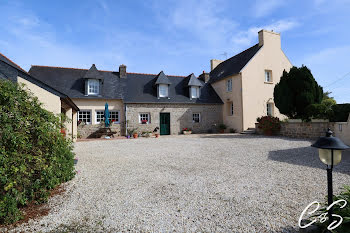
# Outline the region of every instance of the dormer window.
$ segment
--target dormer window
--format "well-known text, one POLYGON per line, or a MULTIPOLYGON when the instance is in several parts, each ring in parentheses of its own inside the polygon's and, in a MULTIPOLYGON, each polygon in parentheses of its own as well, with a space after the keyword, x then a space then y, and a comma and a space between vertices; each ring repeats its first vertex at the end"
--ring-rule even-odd
POLYGON ((199 87, 197 86, 191 86, 190 88, 191 98, 199 98, 199 87))
POLYGON ((99 95, 99 88, 100 90, 99 85, 100 85, 99 80, 93 79, 89 79, 88 82, 88 95, 99 95))
POLYGON ((168 92, 169 94, 168 88, 169 90, 169 85, 165 84, 159 84, 159 97, 168 97, 168 92))

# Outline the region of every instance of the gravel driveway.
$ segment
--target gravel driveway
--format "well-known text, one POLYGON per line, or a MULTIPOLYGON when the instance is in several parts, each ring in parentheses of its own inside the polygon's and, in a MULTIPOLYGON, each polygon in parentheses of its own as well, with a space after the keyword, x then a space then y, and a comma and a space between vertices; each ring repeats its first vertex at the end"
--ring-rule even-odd
MULTIPOLYGON (((49 215, 18 227, 15 231, 89 232, 141 231, 146 232, 167 232, 171 231, 190 232, 295 232, 300 212, 313 200, 323 201, 326 194, 326 170, 318 158, 316 149, 310 147, 310 141, 283 138, 230 134, 232 135, 206 135, 174 136, 156 138, 124 140, 108 140, 81 142, 76 143, 75 150, 79 161, 77 166, 78 176, 66 184, 66 192, 51 199, 49 203, 51 210, 49 215)), ((340 187, 350 182, 350 156, 344 156, 342 163, 334 171, 334 188, 337 193, 340 187)))

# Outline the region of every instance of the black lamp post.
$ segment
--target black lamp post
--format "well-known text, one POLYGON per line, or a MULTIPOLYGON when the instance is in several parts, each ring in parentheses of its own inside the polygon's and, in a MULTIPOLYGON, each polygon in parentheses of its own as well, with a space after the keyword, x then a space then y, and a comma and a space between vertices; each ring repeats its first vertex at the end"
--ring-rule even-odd
MULTIPOLYGON (((333 166, 339 164, 341 160, 341 155, 342 151, 349 148, 349 147, 342 142, 339 138, 335 137, 332 136, 333 132, 328 128, 327 132, 325 137, 321 137, 311 146, 314 147, 319 148, 319 157, 322 162, 327 165, 327 171, 328 193, 328 206, 330 206, 333 202, 333 198, 332 177, 332 172, 333 166)), ((330 208, 328 212, 330 225, 333 221, 332 212, 332 208, 330 208)))

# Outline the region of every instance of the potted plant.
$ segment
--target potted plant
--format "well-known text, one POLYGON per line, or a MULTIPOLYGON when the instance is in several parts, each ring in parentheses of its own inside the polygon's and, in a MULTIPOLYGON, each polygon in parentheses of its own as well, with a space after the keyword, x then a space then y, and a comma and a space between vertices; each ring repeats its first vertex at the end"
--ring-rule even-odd
POLYGON ((184 135, 188 135, 192 133, 192 130, 189 128, 183 128, 182 130, 184 135))
POLYGON ((260 130, 261 128, 265 136, 270 136, 274 135, 278 133, 281 127, 280 121, 278 117, 267 116, 263 116, 263 117, 257 119, 258 123, 258 127, 260 130))
POLYGON ((127 136, 128 138, 132 137, 137 138, 138 136, 138 134, 136 130, 138 129, 136 128, 129 128, 131 129, 127 129, 128 135, 127 136))
POLYGON ((142 120, 141 123, 143 124, 147 124, 147 120, 142 120))
POLYGON ((228 127, 224 124, 222 123, 220 124, 219 125, 219 131, 220 133, 224 133, 226 128, 228 127))

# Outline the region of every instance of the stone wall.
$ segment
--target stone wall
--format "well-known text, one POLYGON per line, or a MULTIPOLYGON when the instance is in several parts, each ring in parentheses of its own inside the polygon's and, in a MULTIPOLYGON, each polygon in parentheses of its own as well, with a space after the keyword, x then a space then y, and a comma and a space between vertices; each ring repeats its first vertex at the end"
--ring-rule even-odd
MULTIPOLYGON (((80 124, 78 127, 78 138, 91 138, 102 137, 104 136, 103 131, 104 133, 104 123, 102 124, 87 124, 89 125, 80 124)), ((110 128, 112 132, 117 132, 113 135, 115 136, 118 136, 125 135, 125 130, 123 124, 116 123, 112 123, 114 124, 111 124, 110 128)))
MULTIPOLYGON (((307 138, 314 139, 324 135, 328 128, 329 128, 333 131, 334 127, 334 123, 330 122, 281 122, 281 129, 279 133, 279 135, 296 138, 307 138)), ((258 123, 256 123, 256 133, 259 134, 263 134, 262 129, 258 129, 258 123)))
POLYGON ((203 105, 195 104, 127 104, 127 108, 126 115, 128 122, 128 128, 137 128, 137 132, 140 133, 147 131, 153 131, 156 127, 160 127, 160 113, 170 113, 170 134, 174 135, 181 134, 183 128, 191 128, 193 131, 193 133, 207 133, 209 129, 212 129, 215 124, 217 125, 222 122, 222 105, 214 104, 201 104, 203 105), (139 113, 150 113, 150 124, 141 124, 139 121, 139 113), (200 117, 201 119, 199 123, 193 123, 192 118, 192 113, 200 113, 200 117))

